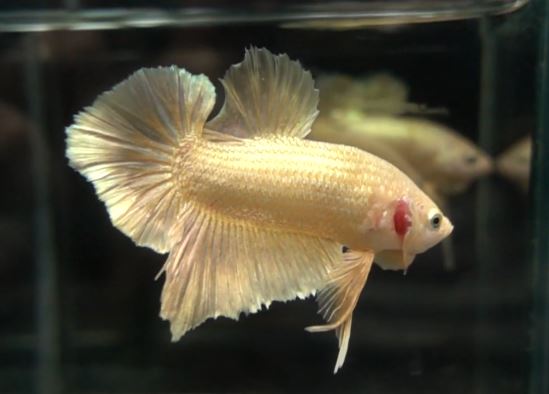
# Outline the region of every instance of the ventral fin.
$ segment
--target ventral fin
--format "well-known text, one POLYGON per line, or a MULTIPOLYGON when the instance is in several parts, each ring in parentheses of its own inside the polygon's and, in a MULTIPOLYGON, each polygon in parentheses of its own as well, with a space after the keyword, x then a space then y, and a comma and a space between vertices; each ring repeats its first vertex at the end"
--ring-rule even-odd
POLYGON ((286 54, 274 55, 266 49, 260 49, 252 47, 245 52, 244 60, 240 63, 232 66, 221 81, 225 91, 225 102, 219 114, 207 124, 207 128, 240 137, 255 137, 290 136, 303 138, 309 133, 313 122, 317 116, 318 92, 314 87, 314 82, 310 72, 304 70, 299 62, 291 60, 286 54))
POLYGON ((140 245, 149 247, 159 252, 167 252, 171 246, 171 240, 167 236, 176 221, 181 204, 173 174, 173 160, 176 151, 182 152, 184 148, 181 143, 187 135, 199 136, 215 101, 215 88, 204 75, 195 76, 182 69, 173 66, 168 68, 141 69, 109 91, 99 96, 92 106, 87 108, 75 117, 75 123, 67 129, 67 155, 71 166, 84 175, 94 186, 99 198, 105 203, 113 224, 140 245))
POLYGON ((307 327, 306 330, 310 332, 320 332, 334 330, 339 342, 339 352, 334 371, 335 374, 343 364, 347 353, 351 330, 352 314, 368 277, 374 256, 373 252, 360 252, 350 251, 344 254, 343 262, 338 265, 330 274, 328 283, 322 288, 317 296, 317 300, 319 305, 319 312, 328 323, 324 325, 307 327))
POLYGON ((161 317, 170 322, 173 341, 177 339, 207 319, 223 316, 238 320, 240 313, 254 313, 274 301, 283 301, 306 297, 322 287, 335 264, 341 260, 341 245, 331 241, 309 236, 272 230, 231 219, 195 206, 187 206, 181 216, 182 226, 174 232, 182 235, 174 246, 162 271, 166 277, 161 299, 161 317))

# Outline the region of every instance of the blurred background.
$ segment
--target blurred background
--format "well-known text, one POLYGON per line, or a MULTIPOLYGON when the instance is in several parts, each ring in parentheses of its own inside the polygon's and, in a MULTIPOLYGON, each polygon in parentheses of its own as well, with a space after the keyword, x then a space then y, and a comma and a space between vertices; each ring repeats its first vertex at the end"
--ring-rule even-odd
POLYGON ((405 393, 548 393, 547 214, 542 208, 548 193, 547 131, 544 112, 546 77, 547 1, 500 1, 432 0, 256 2, 202 1, 6 1, 0 4, 0 166, 2 175, 0 210, 0 393, 336 392, 405 393), (474 179, 466 190, 441 197, 455 228, 450 245, 437 247, 418 257, 405 275, 374 268, 355 312, 349 354, 341 372, 331 375, 338 345, 332 333, 311 335, 303 327, 322 322, 313 299, 273 304, 268 310, 233 321, 223 318, 209 321, 172 344, 168 324, 158 317, 162 279, 153 280, 167 257, 137 246, 111 225, 103 204, 96 197, 92 185, 68 166, 65 156, 65 129, 78 111, 92 103, 95 97, 141 67, 175 64, 193 73, 203 73, 215 82, 220 99, 223 94, 218 80, 229 66, 242 60, 245 47, 253 45, 297 59, 319 79, 322 75, 345 75, 353 81, 381 72, 395 76, 407 87, 407 101, 445 109, 441 112, 411 114, 447 126, 496 160, 521 139, 534 136, 522 157, 522 187, 504 170, 474 179))

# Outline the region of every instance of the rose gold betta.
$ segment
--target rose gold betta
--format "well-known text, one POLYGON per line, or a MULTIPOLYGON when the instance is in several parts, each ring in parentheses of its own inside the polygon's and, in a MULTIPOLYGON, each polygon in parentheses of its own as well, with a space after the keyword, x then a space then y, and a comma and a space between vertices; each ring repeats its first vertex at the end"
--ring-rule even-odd
POLYGON ((204 75, 195 76, 178 67, 141 69, 98 99, 75 118, 75 123, 67 129, 67 154, 70 164, 94 184, 98 196, 106 205, 113 224, 138 244, 169 255, 161 272, 167 276, 161 298, 161 317, 170 321, 173 341, 207 319, 222 316, 237 319, 242 312, 253 313, 275 301, 284 301, 316 294, 327 325, 310 327, 310 331, 335 330, 341 344, 335 371, 343 364, 349 342, 352 313, 374 260, 386 269, 406 269, 417 254, 435 245, 451 233, 452 225, 435 204, 402 172, 384 160, 353 147, 304 140, 317 116, 318 92, 309 73, 285 55, 274 55, 264 49, 252 48, 246 52, 243 62, 230 68, 222 81, 225 91, 225 104, 218 115, 206 122, 215 102, 215 88, 204 75), (344 244, 350 251, 343 253, 344 244))

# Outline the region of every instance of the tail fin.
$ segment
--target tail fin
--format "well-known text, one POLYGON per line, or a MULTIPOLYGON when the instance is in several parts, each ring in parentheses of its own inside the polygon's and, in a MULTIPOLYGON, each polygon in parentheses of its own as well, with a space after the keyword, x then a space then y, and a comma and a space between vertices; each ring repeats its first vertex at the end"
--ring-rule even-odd
POLYGON ((105 204, 114 225, 140 245, 149 247, 159 252, 167 252, 171 246, 168 236, 168 230, 173 227, 182 203, 174 186, 173 169, 175 156, 180 157, 185 148, 184 139, 190 136, 200 136, 204 125, 215 101, 215 90, 210 81, 204 75, 194 76, 182 69, 173 66, 169 68, 141 69, 109 91, 98 97, 93 105, 76 116, 74 124, 67 129, 67 155, 71 166, 83 174, 94 186, 99 197, 105 204))

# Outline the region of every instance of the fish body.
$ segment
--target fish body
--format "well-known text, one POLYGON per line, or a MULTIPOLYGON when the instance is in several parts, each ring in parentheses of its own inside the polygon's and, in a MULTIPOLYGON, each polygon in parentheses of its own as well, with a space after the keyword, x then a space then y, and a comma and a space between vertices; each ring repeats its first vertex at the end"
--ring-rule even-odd
POLYGON ((405 195, 411 200, 421 201, 426 198, 413 182, 392 165, 368 153, 349 146, 322 143, 290 137, 273 139, 251 139, 225 144, 205 140, 197 141, 189 152, 189 164, 183 172, 185 179, 181 179, 181 184, 193 185, 184 192, 184 198, 232 218, 251 222, 255 225, 315 235, 334 240, 354 249, 380 251, 384 249, 400 249, 398 237, 385 236, 382 243, 377 233, 368 237, 364 232, 375 224, 368 221, 374 214, 381 215, 384 208, 405 195))
POLYGON ((313 140, 358 147, 363 150, 383 159, 394 165, 407 175, 410 179, 424 190, 426 183, 419 171, 400 153, 388 144, 379 141, 374 138, 362 138, 362 134, 346 128, 338 119, 328 115, 319 117, 314 124, 311 133, 308 137, 313 140))
POLYGON ((356 148, 304 140, 317 116, 318 94, 310 74, 285 55, 274 56, 266 50, 252 48, 241 63, 230 68, 222 81, 226 98, 221 111, 212 120, 207 121, 215 101, 214 87, 203 75, 195 76, 177 67, 140 70, 99 98, 75 118, 75 123, 67 129, 67 154, 70 164, 92 182, 100 199, 104 201, 113 224, 138 244, 169 255, 161 272, 166 278, 161 299, 161 317, 170 321, 172 339, 176 340, 207 319, 224 316, 237 319, 241 313, 253 313, 275 301, 284 301, 316 293, 320 311, 327 321, 327 325, 310 327, 310 332, 335 330, 341 344, 335 371, 342 366, 347 350, 353 311, 374 261, 387 269, 406 269, 416 256, 449 235, 453 226, 436 205, 402 172, 387 162, 356 148), (343 246, 351 247, 351 252, 343 253, 343 246))
MULTIPOLYGON (((326 131, 322 135, 323 140, 334 142, 339 138, 338 134, 346 135, 346 142, 357 147, 368 150, 372 144, 380 144, 388 147, 406 160, 425 182, 433 185, 442 194, 450 195, 462 192, 477 178, 490 173, 492 169, 492 162, 488 155, 476 147, 473 143, 444 125, 426 119, 364 114, 358 111, 334 111, 329 116, 339 127, 332 128, 334 134, 327 137, 326 131)), ((312 138, 317 134, 313 127, 312 138)))
POLYGON ((532 140, 531 136, 527 136, 516 143, 498 157, 496 165, 499 173, 516 184, 525 192, 528 190, 529 185, 532 150, 532 140))

